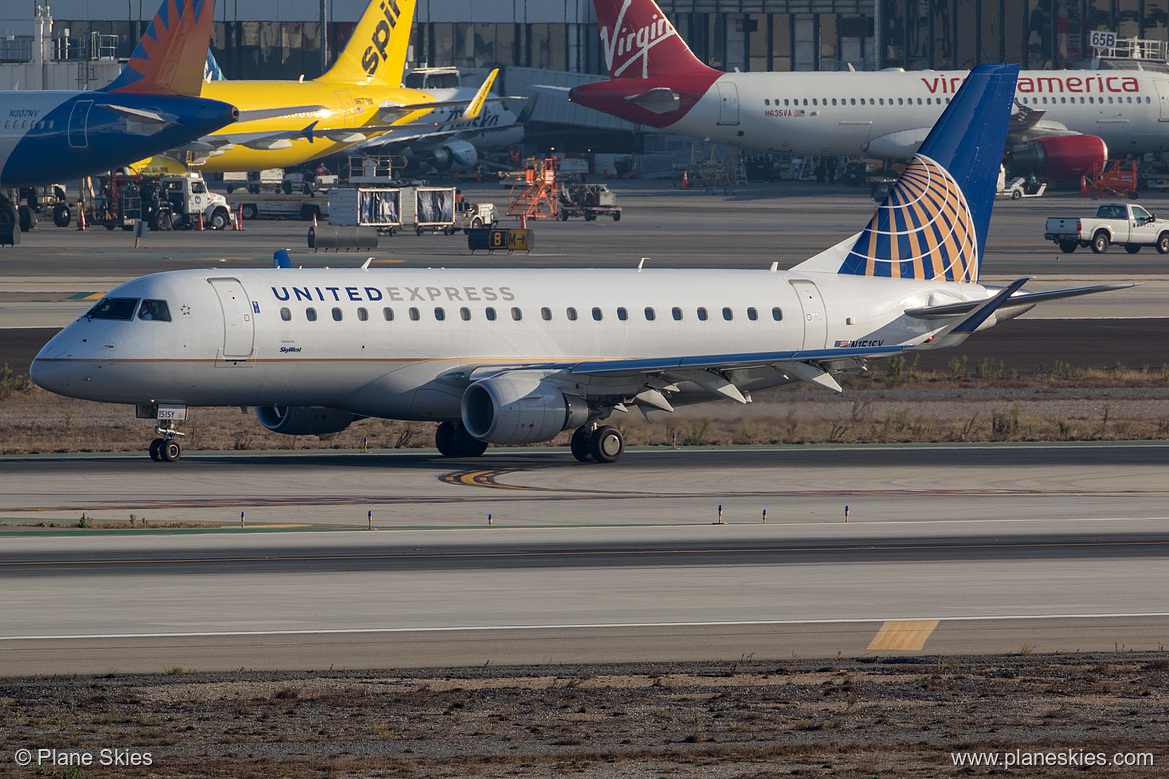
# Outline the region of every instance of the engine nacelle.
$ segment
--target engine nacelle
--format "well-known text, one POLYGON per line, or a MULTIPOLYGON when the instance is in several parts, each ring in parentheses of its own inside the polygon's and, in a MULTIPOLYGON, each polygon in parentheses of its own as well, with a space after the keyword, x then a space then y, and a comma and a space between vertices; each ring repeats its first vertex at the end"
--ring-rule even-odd
POLYGON ((463 393, 461 411, 463 425, 472 437, 492 444, 523 444, 550 440, 564 430, 581 426, 588 420, 589 412, 586 402, 534 377, 504 376, 475 382, 463 393))
POLYGON ((317 406, 299 406, 297 407, 255 407, 255 413, 257 418, 263 426, 274 432, 291 435, 324 435, 338 432, 347 428, 350 424, 358 419, 356 415, 330 408, 317 406))
POLYGON ((1054 136, 1036 139, 1011 149, 1009 156, 1012 174, 1019 175, 1031 173, 1058 180, 1078 181, 1083 175, 1091 172, 1107 159, 1107 146, 1100 137, 1088 135, 1054 136))
POLYGON ((477 150, 474 145, 465 141, 451 141, 437 148, 434 153, 434 166, 439 170, 470 170, 478 164, 477 150))

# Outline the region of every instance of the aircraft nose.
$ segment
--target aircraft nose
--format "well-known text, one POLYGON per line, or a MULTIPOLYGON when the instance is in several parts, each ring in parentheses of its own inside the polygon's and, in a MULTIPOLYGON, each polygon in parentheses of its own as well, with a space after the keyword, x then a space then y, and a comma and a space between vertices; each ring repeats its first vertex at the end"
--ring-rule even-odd
MULTIPOLYGON (((30 377, 33 382, 42 388, 51 392, 62 393, 68 385, 70 372, 69 363, 56 360, 45 355, 45 349, 32 361, 30 368, 30 377)), ((58 354, 61 350, 55 350, 58 354)))

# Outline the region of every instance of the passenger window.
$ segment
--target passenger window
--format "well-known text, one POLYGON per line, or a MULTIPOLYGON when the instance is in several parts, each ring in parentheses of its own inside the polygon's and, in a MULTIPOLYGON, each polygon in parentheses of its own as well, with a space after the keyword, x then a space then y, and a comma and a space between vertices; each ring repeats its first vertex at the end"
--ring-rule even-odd
POLYGON ((772 312, 773 320, 778 322, 783 320, 782 312, 781 308, 777 307, 773 307, 772 312))
POLYGON ((394 317, 393 309, 386 306, 383 310, 383 315, 386 322, 393 321, 394 317))
POLYGON ((758 321, 758 313, 756 308, 752 307, 748 307, 747 312, 748 319, 751 321, 758 321))
POLYGON ((628 317, 627 309, 623 307, 618 307, 617 312, 617 316, 620 321, 627 321, 628 317))
POLYGON ((486 307, 485 310, 485 316, 488 321, 496 321, 496 310, 492 307, 486 307))
POLYGON ((165 300, 151 300, 147 299, 142 301, 138 311, 138 318, 144 320, 167 321, 171 321, 170 311, 165 300))
POLYGON ((592 317, 595 321, 601 321, 603 317, 602 310, 598 307, 593 307, 591 311, 592 317))
POLYGON ((314 307, 310 307, 306 309, 306 319, 309 321, 316 321, 317 317, 317 313, 314 307))
POLYGON ((368 313, 367 309, 363 307, 359 307, 357 310, 358 319, 361 321, 368 321, 368 313))
POLYGON ((419 309, 415 307, 411 307, 409 310, 409 318, 413 321, 420 321, 420 314, 419 309))
POLYGON ((280 316, 283 321, 291 321, 292 316, 291 315, 290 309, 286 307, 282 307, 280 310, 280 316))
POLYGON ((765 99, 764 102, 765 106, 770 106, 771 102, 770 103, 770 99, 765 99))
POLYGON ((436 307, 434 310, 434 314, 436 321, 445 321, 445 310, 441 307, 436 307))
POLYGON ((733 310, 729 307, 725 307, 722 309, 722 313, 724 320, 728 321, 732 321, 733 317, 733 310))
POLYGON ((339 307, 334 307, 331 312, 333 320, 338 322, 342 321, 343 316, 342 311, 339 307))
POLYGON ((461 307, 460 310, 460 316, 463 321, 470 321, 471 317, 471 313, 468 307, 461 307))
POLYGON ((654 321, 656 317, 656 311, 651 307, 645 307, 644 314, 647 321, 654 321))
POLYGON ((511 307, 511 314, 513 321, 522 321, 522 312, 520 308, 516 307, 511 307))
POLYGON ((697 310, 697 318, 701 321, 706 321, 708 318, 708 313, 706 307, 699 307, 697 310))
POLYGON ((682 309, 678 307, 672 307, 672 316, 675 321, 682 321, 683 317, 682 309))
POLYGON ((566 309, 566 316, 569 321, 577 321, 577 312, 574 307, 570 307, 566 309))
POLYGON ((550 308, 546 307, 541 307, 541 316, 544 321, 551 321, 552 315, 550 308))

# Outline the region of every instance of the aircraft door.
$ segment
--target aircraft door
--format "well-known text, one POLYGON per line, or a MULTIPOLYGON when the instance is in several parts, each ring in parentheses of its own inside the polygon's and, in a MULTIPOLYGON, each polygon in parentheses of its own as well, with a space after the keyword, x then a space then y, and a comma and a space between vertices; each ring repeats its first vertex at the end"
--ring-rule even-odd
POLYGON ((344 113, 342 124, 345 127, 353 127, 360 126, 361 122, 356 115, 355 106, 355 101, 349 93, 344 91, 334 91, 337 97, 344 113))
POLYGON ((716 82, 720 99, 720 105, 718 125, 739 125, 739 98, 736 84, 720 80, 716 82))
POLYGON ((826 347, 827 337, 827 315, 825 306, 822 296, 814 282, 806 280, 793 280, 791 283, 799 298, 802 311, 804 331, 803 349, 820 349, 826 347))
POLYGON ((94 100, 79 100, 74 105, 70 114, 68 129, 68 140, 70 148, 83 149, 88 148, 87 126, 88 116, 94 104, 94 100))
POLYGON ((1169 81, 1162 78, 1154 78, 1153 82, 1156 88, 1160 110, 1159 115, 1159 121, 1164 122, 1169 122, 1169 81))
POLYGON ((227 360, 242 360, 251 356, 254 346, 254 323, 252 305, 241 283, 235 278, 217 278, 209 280, 218 296, 223 314, 225 332, 223 350, 223 357, 227 360))

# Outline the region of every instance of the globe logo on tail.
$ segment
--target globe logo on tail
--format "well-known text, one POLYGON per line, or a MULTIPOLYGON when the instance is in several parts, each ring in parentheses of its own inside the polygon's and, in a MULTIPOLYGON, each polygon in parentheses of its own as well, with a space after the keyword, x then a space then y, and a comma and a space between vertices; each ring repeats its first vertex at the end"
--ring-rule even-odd
POLYGON ((979 269, 978 242, 972 216, 966 199, 954 178, 934 160, 919 154, 913 158, 854 245, 839 273, 880 277, 977 283, 979 269))

